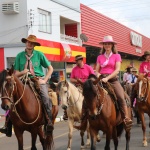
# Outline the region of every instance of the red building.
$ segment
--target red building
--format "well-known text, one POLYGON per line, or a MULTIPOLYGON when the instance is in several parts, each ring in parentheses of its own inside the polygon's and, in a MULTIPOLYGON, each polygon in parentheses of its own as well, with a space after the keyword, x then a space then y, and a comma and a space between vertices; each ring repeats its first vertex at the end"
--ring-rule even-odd
POLYGON ((131 63, 135 65, 134 66, 138 68, 140 62, 138 61, 140 57, 144 52, 146 50, 150 49, 150 38, 147 37, 129 28, 110 18, 105 16, 94 10, 82 4, 81 5, 81 25, 82 33, 86 34, 88 38, 88 42, 84 43, 83 43, 85 47, 86 45, 87 55, 87 61, 89 64, 88 59, 89 61, 92 56, 91 61, 96 61, 96 57, 94 54, 98 55, 101 48, 101 45, 99 45, 99 42, 102 41, 103 37, 107 35, 112 35, 115 42, 116 40, 117 44, 117 48, 123 59, 122 67, 122 71, 124 71, 126 66, 127 66, 127 63, 131 63), (92 51, 92 53, 89 52, 92 51))

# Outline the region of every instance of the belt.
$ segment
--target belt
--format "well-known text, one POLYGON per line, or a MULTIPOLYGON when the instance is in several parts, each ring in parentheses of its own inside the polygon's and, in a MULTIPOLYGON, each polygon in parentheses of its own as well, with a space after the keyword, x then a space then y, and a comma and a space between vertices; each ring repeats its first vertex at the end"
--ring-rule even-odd
MULTIPOLYGON (((114 77, 108 80, 110 82, 118 81, 117 77, 114 77)), ((101 77, 104 78, 105 78, 111 74, 102 74, 101 77)))

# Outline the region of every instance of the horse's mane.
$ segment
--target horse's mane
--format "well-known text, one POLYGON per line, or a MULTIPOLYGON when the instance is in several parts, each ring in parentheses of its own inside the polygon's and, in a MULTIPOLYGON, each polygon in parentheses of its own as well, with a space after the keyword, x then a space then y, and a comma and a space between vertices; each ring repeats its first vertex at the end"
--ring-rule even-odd
POLYGON ((86 97, 91 98, 95 97, 97 93, 94 87, 93 82, 91 79, 88 79, 88 80, 84 82, 83 87, 83 96, 86 97))
POLYGON ((8 75, 7 70, 4 70, 0 72, 0 91, 3 86, 3 84, 6 79, 7 75, 8 75))
POLYGON ((95 74, 90 74, 88 77, 88 79, 94 78, 96 81, 97 77, 95 74))

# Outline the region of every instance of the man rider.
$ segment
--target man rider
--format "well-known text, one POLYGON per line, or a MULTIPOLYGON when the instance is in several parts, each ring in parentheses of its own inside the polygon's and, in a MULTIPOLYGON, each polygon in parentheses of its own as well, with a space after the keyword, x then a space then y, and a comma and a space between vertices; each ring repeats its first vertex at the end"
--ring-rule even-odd
MULTIPOLYGON (((15 72, 14 72, 17 77, 20 77, 24 75, 28 72, 32 73, 31 74, 30 77, 32 77, 32 75, 36 76, 39 78, 38 82, 40 86, 40 95, 46 111, 48 116, 49 120, 47 124, 46 129, 47 133, 51 132, 53 129, 54 128, 52 122, 52 113, 51 115, 52 104, 50 99, 48 93, 47 85, 46 84, 53 71, 53 67, 52 67, 50 62, 47 59, 43 53, 35 50, 34 49, 35 46, 40 46, 40 44, 41 43, 37 42, 37 39, 35 35, 30 35, 26 38, 22 38, 21 42, 25 43, 25 47, 26 46, 25 50, 19 53, 16 57, 14 67, 15 72), (47 68, 47 73, 44 77, 44 73, 42 67, 47 68)), ((2 128, 0 128, 0 132, 5 133, 9 138, 12 134, 12 129, 10 125, 11 124, 10 120, 6 119, 6 122, 4 127, 2 128)), ((9 118, 8 116, 7 118, 9 118)))

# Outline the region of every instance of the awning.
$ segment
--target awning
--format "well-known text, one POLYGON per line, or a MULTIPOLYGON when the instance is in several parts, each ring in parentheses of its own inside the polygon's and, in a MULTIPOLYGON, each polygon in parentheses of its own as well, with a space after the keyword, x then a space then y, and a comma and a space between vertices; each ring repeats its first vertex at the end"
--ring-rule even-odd
POLYGON ((73 45, 62 43, 50 41, 39 39, 38 38, 38 42, 41 43, 41 46, 37 46, 36 45, 35 50, 43 52, 48 59, 48 60, 53 61, 57 61, 61 62, 59 61, 66 62, 74 62, 76 54, 77 55, 82 55, 84 59, 84 62, 86 62, 86 49, 84 47, 73 45))

